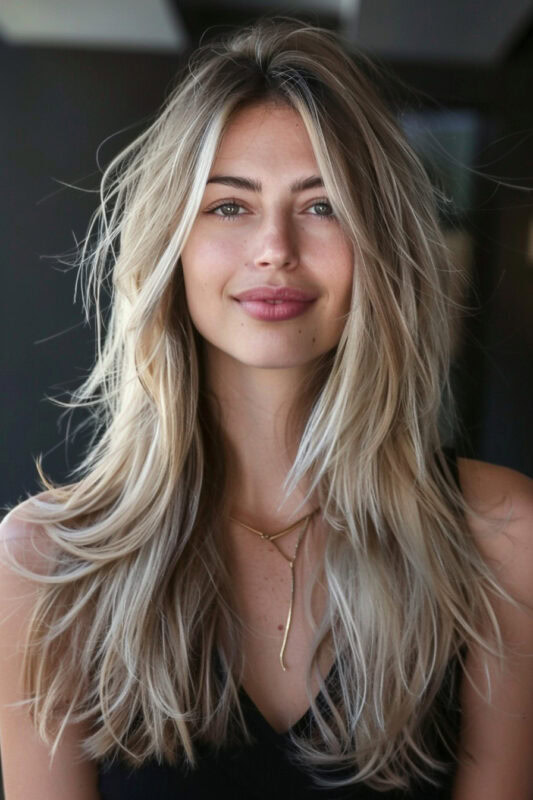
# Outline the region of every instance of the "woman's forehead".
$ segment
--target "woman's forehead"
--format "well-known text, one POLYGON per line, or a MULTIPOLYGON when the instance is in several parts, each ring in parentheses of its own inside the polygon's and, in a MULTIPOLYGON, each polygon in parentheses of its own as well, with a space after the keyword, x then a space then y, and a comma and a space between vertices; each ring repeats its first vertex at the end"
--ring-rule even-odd
POLYGON ((318 171, 316 157, 303 120, 299 113, 289 106, 269 102, 246 107, 236 112, 230 120, 222 137, 214 160, 211 175, 230 168, 248 170, 252 168, 267 174, 270 169, 283 169, 291 166, 291 170, 318 171))

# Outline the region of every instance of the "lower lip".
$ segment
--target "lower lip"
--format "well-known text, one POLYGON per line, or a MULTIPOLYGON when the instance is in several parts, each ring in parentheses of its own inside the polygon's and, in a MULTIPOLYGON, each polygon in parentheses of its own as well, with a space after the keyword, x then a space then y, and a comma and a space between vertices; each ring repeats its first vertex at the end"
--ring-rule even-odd
POLYGON ((314 302, 314 300, 304 302, 292 300, 279 303, 269 303, 265 301, 255 300, 249 300, 247 301, 238 301, 245 312, 254 318, 265 321, 281 321, 291 319, 299 316, 306 312, 314 302))

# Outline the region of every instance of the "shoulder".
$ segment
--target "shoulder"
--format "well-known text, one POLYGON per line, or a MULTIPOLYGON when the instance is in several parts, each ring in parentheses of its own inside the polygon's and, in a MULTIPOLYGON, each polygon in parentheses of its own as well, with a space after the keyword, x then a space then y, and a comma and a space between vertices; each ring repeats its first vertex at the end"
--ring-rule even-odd
POLYGON ((472 513, 467 516, 467 523, 479 551, 499 584, 515 602, 497 594, 491 595, 490 601, 503 641, 508 648, 504 661, 473 644, 469 646, 461 692, 462 719, 458 769, 454 789, 454 797, 466 800, 483 796, 487 800, 504 797, 529 798, 533 781, 533 763, 531 759, 531 743, 533 736, 533 678, 531 667, 533 648, 533 492, 533 481, 525 475, 506 467, 468 459, 458 459, 459 476, 462 492, 472 513))
POLYGON ((533 480, 524 474, 507 467, 473 459, 459 457, 457 460, 461 487, 467 498, 486 509, 498 505, 502 509, 504 505, 511 503, 519 503, 524 511, 526 506, 533 511, 533 480))
POLYGON ((511 468, 471 459, 459 458, 458 463, 460 484, 466 501, 476 514, 469 517, 469 525, 478 546, 487 559, 498 562, 505 576, 514 576, 524 590, 528 590, 529 599, 533 605, 533 590, 531 579, 533 567, 533 479, 511 468))
MULTIPOLYGON (((5 700, 6 692, 16 694, 26 647, 26 634, 32 618, 39 592, 38 582, 32 576, 36 574, 46 574, 46 561, 45 554, 39 545, 43 534, 39 527, 31 524, 24 518, 23 504, 13 510, 5 517, 0 525, 0 663, 1 667, 0 702, 5 700)), ((0 716, 4 709, 2 705, 0 716)))
POLYGON ((23 565, 29 570, 40 573, 44 572, 48 567, 54 551, 54 543, 48 535, 44 526, 32 521, 28 513, 32 498, 30 498, 9 511, 0 523, 0 573, 5 581, 5 573, 11 570, 12 559, 23 565))
MULTIPOLYGON (((24 567, 34 573, 45 573, 49 562, 46 556, 50 551, 52 542, 43 526, 28 521, 27 506, 24 502, 6 515, 0 524, 0 702, 1 756, 4 791, 9 798, 38 797, 44 800, 48 798, 68 798, 72 800, 94 800, 98 797, 96 764, 85 757, 80 744, 87 739, 91 732, 87 723, 68 724, 64 728, 51 766, 51 749, 37 733, 32 716, 27 710, 28 694, 24 683, 27 673, 28 635, 33 626, 36 595, 36 584, 14 569, 6 559, 6 550, 24 567)), ((43 677, 43 661, 33 663, 33 675, 38 669, 40 681, 43 677)), ((67 685, 67 676, 62 674, 62 681, 67 685)), ((75 677, 79 685, 80 673, 75 677)))
POLYGON ((474 513, 466 518, 477 546, 485 560, 498 571, 498 576, 504 587, 517 599, 533 607, 533 524, 533 479, 511 468, 471 459, 458 458, 459 479, 465 500, 474 513))

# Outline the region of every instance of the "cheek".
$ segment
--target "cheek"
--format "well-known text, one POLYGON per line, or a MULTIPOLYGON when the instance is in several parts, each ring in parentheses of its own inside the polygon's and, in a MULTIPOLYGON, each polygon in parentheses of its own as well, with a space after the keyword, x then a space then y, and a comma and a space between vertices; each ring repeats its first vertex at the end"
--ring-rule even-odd
POLYGON ((354 262, 353 246, 343 237, 336 235, 331 238, 325 247, 315 253, 315 263, 318 263, 321 273, 325 278, 326 285, 330 287, 338 302, 344 304, 346 300, 350 301, 353 280, 354 262))
POLYGON ((334 291, 335 297, 335 304, 338 314, 343 316, 349 313, 352 302, 353 276, 354 269, 353 252, 352 247, 342 246, 337 250, 335 262, 332 264, 331 285, 335 287, 334 291))
POLYGON ((351 241, 349 240, 343 235, 339 243, 339 264, 342 265, 342 273, 346 282, 351 285, 353 277, 355 258, 354 248, 351 241))
POLYGON ((182 252, 182 260, 185 284, 190 287, 202 287, 206 289, 219 287, 231 275, 231 271, 240 264, 240 253, 234 242, 227 236, 212 237, 197 235, 187 243, 182 252))
POLYGON ((220 324, 219 315, 222 309, 221 300, 233 274, 234 266, 239 263, 231 243, 227 237, 211 237, 200 234, 191 236, 182 251, 181 260, 184 280, 186 301, 192 322, 201 335, 210 340, 212 331, 220 324))

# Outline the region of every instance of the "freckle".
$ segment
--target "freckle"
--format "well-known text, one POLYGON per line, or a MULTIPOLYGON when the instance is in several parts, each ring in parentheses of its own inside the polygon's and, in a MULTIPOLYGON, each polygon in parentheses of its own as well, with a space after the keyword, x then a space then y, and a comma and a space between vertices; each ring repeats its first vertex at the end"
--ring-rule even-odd
POLYGON ((316 338, 314 336, 312 339, 313 344, 314 343, 316 342, 316 338))
POLYGON ((298 333, 300 334, 301 333, 301 329, 298 329, 298 333))

